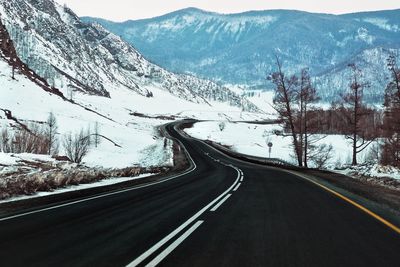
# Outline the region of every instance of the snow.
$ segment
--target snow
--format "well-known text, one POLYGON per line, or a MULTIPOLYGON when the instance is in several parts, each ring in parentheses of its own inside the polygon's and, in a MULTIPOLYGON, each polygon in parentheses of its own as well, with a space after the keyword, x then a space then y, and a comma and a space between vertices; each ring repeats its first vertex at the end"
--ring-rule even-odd
POLYGON ((254 91, 249 91, 255 94, 253 95, 255 96, 248 96, 247 99, 254 104, 264 112, 272 119, 277 117, 277 113, 275 109, 273 107, 273 100, 275 93, 273 90, 268 91, 260 90, 252 90, 254 91))
MULTIPOLYGON (((0 153, 0 163, 4 165, 13 165, 17 163, 17 158, 14 157, 10 154, 4 153, 0 153)), ((1 172, 0 170, 0 174, 1 176, 1 172)))
POLYGON ((398 32, 400 31, 400 27, 398 25, 394 24, 390 24, 388 23, 388 19, 380 18, 366 18, 362 20, 365 22, 367 22, 376 26, 382 29, 393 32, 398 32))
MULTIPOLYGON (((17 52, 21 59, 40 75, 66 95, 72 90, 85 92, 90 94, 118 96, 119 92, 127 90, 144 96, 156 90, 159 95, 168 94, 195 103, 207 105, 212 96, 211 91, 216 91, 222 96, 218 100, 234 106, 240 106, 240 99, 236 96, 228 94, 229 90, 209 81, 170 72, 155 65, 148 61, 133 47, 124 41, 118 36, 109 32, 98 24, 88 25, 83 23, 68 10, 53 2, 49 2, 49 10, 54 7, 55 11, 48 14, 41 8, 40 3, 22 0, 20 5, 13 5, 6 1, 0 1, 0 12, 2 16, 2 20, 15 44, 17 52)), ((189 22, 193 18, 185 17, 189 22)))
MULTIPOLYGON (((133 119, 126 110, 126 106, 118 105, 119 97, 112 99, 101 97, 90 97, 93 101, 84 105, 108 116, 112 121, 102 117, 79 106, 63 100, 59 97, 46 92, 21 75, 16 75, 16 80, 12 80, 9 75, 11 69, 4 61, 0 61, 0 83, 1 89, 0 108, 11 110, 14 117, 25 124, 31 121, 40 122, 46 121, 49 112, 53 112, 57 120, 60 140, 65 133, 78 131, 82 128, 94 127, 94 123, 98 122, 101 133, 123 147, 119 148, 104 139, 97 148, 93 148, 88 156, 84 159, 86 166, 96 166, 120 168, 137 164, 146 167, 146 162, 139 159, 146 157, 153 157, 152 163, 158 165, 169 164, 170 160, 165 161, 165 155, 155 154, 149 151, 145 156, 142 151, 151 146, 163 144, 163 139, 156 136, 155 127, 166 122, 158 120, 133 119)), ((1 153, 0 163, 6 165, 12 162, 1 153)), ((76 102, 83 102, 88 96, 76 94, 76 102)), ((139 97, 131 97, 132 104, 136 101, 140 102, 139 97)), ((7 125, 6 119, 1 119, 3 125, 7 125)), ((164 153, 169 153, 167 148, 164 153)))
MULTIPOLYGON (((251 124, 242 122, 234 123, 223 121, 208 121, 194 124, 193 128, 184 129, 186 133, 196 138, 204 140, 210 140, 228 146, 233 150, 243 154, 268 158, 269 156, 267 144, 272 141, 273 145, 271 153, 271 158, 278 158, 296 165, 293 149, 291 145, 291 137, 278 136, 273 132, 277 130, 281 131, 282 127, 276 124, 268 125, 251 124), (224 128, 221 132, 220 124, 224 124, 224 128)), ((345 175, 370 177, 379 178, 390 178, 400 180, 400 169, 390 166, 385 166, 375 163, 367 163, 372 161, 369 156, 370 152, 368 148, 358 155, 358 161, 363 163, 357 166, 350 166, 352 157, 352 150, 351 145, 344 135, 329 135, 325 136, 319 135, 315 135, 311 138, 321 139, 314 144, 320 145, 324 144, 333 146, 332 157, 326 164, 326 168, 345 175)), ((310 161, 308 166, 313 167, 310 161)))
POLYGON ((361 40, 365 42, 370 45, 373 44, 373 43, 376 38, 376 37, 369 35, 369 33, 367 29, 362 27, 358 29, 356 39, 361 40))
MULTIPOLYGON (((164 139, 159 137, 156 127, 169 121, 157 119, 135 117, 130 113, 137 112, 151 116, 166 115, 178 116, 178 118, 221 119, 242 120, 261 119, 261 114, 242 112, 239 108, 231 106, 227 103, 213 102, 209 105, 193 103, 173 95, 155 86, 149 85, 145 88, 153 92, 154 97, 148 98, 140 95, 126 88, 109 88, 111 98, 75 93, 73 97, 74 101, 83 106, 75 105, 45 91, 22 75, 16 74, 16 80, 11 79, 11 67, 4 61, 0 59, 0 87, 1 93, 0 108, 11 110, 14 117, 26 124, 32 121, 37 122, 45 122, 50 112, 55 115, 58 125, 59 138, 69 132, 75 133, 81 129, 94 128, 95 122, 99 124, 100 132, 122 147, 120 149, 104 139, 97 148, 93 148, 84 160, 85 165, 91 167, 101 166, 108 168, 121 168, 134 165, 139 165, 144 167, 151 166, 170 165, 172 156, 171 142, 164 148, 164 139), (84 106, 105 116, 106 118, 84 109, 84 106)), ((8 126, 10 122, 0 112, 0 123, 3 127, 8 126)), ((14 163, 0 156, 0 164, 8 165, 14 163)))
POLYGON ((251 16, 243 15, 232 17, 221 15, 214 13, 207 13, 194 11, 184 15, 183 16, 177 15, 171 18, 165 19, 156 23, 152 23, 148 24, 142 36, 147 36, 149 42, 154 42, 159 31, 167 30, 171 32, 177 32, 182 30, 189 26, 194 25, 196 26, 195 34, 206 25, 212 24, 212 26, 205 28, 206 33, 210 33, 214 32, 216 34, 221 31, 233 35, 238 39, 242 33, 249 29, 249 25, 265 28, 269 27, 269 25, 277 20, 277 16, 251 16))
POLYGON ((4 200, 0 200, 0 204, 5 203, 13 202, 22 200, 31 199, 42 197, 50 195, 60 194, 69 192, 93 188, 105 186, 121 183, 128 181, 136 180, 145 178, 155 174, 143 174, 135 177, 128 177, 110 178, 104 179, 100 181, 94 183, 86 184, 74 185, 59 189, 49 192, 37 192, 36 194, 27 196, 20 196, 11 198, 4 200))
POLYGON ((371 164, 367 163, 366 164, 362 164, 355 166, 349 166, 345 168, 339 169, 335 169, 334 172, 354 177, 362 177, 383 178, 390 178, 398 180, 400 180, 400 169, 397 168, 392 166, 384 166, 380 164, 376 163, 371 164))
MULTIPOLYGON (((196 138, 206 140, 211 140, 226 145, 231 146, 233 150, 244 154, 262 157, 269 157, 267 144, 272 141, 273 145, 271 153, 271 158, 278 158, 291 163, 296 163, 291 143, 291 137, 277 136, 274 131, 281 131, 282 127, 276 124, 268 125, 251 124, 239 122, 235 123, 216 121, 209 121, 196 123, 193 128, 185 129, 185 132, 196 138), (225 124, 225 129, 221 131, 219 127, 220 122, 225 124)), ((325 144, 333 146, 332 157, 327 164, 329 168, 339 167, 344 165, 350 163, 352 152, 348 140, 342 135, 328 135, 324 138, 320 135, 315 135, 315 139, 323 138, 315 143, 318 145, 325 144)), ((359 155, 360 160, 368 156, 368 148, 359 155)))

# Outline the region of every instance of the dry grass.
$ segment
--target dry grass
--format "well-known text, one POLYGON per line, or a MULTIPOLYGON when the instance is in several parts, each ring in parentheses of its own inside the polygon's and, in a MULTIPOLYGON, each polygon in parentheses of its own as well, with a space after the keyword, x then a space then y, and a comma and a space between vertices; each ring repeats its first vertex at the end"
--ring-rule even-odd
POLYGON ((108 177, 134 177, 144 173, 157 173, 169 171, 167 168, 146 168, 134 167, 119 169, 97 169, 80 166, 74 166, 69 169, 61 168, 61 165, 55 166, 48 165, 50 164, 34 162, 34 169, 30 169, 25 166, 18 169, 18 171, 11 172, 0 178, 0 199, 5 199, 16 196, 25 195, 31 195, 37 192, 48 192, 59 188, 63 188, 71 185, 75 185, 91 183, 99 181, 108 177))

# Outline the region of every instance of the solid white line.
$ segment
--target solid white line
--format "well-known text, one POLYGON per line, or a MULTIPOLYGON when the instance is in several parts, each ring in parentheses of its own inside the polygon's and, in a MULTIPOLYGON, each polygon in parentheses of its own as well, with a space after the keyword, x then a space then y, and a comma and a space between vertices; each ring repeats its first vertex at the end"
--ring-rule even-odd
MULTIPOLYGON (((180 177, 190 173, 194 171, 197 167, 197 166, 193 160, 189 153, 187 153, 190 159, 194 166, 193 169, 187 171, 181 174, 165 179, 161 181, 154 182, 147 184, 131 188, 125 189, 110 193, 107 193, 96 196, 83 199, 62 204, 53 206, 46 208, 36 210, 19 214, 3 218, 0 218, 0 222, 29 215, 38 213, 46 211, 60 208, 69 206, 80 203, 89 201, 114 195, 144 188, 155 185, 163 183, 180 177)), ((186 147, 181 143, 184 147, 186 151, 186 147)))
POLYGON ((97 196, 87 198, 75 201, 70 202, 63 204, 49 207, 20 214, 3 218, 0 218, 0 221, 4 221, 29 215, 46 211, 64 207, 69 206, 80 203, 109 196, 118 194, 135 190, 151 186, 165 182, 180 177, 189 173, 189 172, 176 176, 160 181, 140 186, 132 188, 121 190, 116 192, 108 193, 97 196))
POLYGON ((199 217, 212 206, 228 193, 228 192, 232 190, 238 181, 240 176, 239 171, 236 179, 234 183, 224 192, 199 211, 180 226, 168 235, 154 245, 129 264, 128 263, 127 267, 133 267, 138 265, 144 260, 156 251, 165 244, 171 239, 185 228, 199 217))
POLYGON ((240 178, 240 182, 243 182, 244 177, 243 173, 240 178))
POLYGON ((197 221, 195 224, 184 233, 170 245, 155 258, 149 263, 145 266, 148 267, 154 267, 156 266, 166 257, 175 249, 191 234, 205 221, 197 221))
POLYGON ((236 184, 238 185, 232 190, 234 191, 238 191, 236 190, 240 187, 241 183, 236 184))
POLYGON ((214 212, 215 211, 231 196, 231 194, 226 195, 218 204, 216 204, 210 211, 214 212))

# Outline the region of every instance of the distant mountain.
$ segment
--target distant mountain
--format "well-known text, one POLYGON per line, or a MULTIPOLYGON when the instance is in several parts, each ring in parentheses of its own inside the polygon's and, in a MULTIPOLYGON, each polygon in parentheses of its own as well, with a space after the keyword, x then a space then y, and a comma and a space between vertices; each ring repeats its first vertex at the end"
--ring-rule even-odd
POLYGON ((193 73, 199 76, 233 84, 244 84, 256 87, 268 87, 265 80, 266 75, 274 69, 275 55, 280 57, 286 69, 290 72, 298 72, 301 68, 309 67, 319 86, 319 92, 327 101, 336 97, 347 85, 348 71, 346 67, 351 61, 365 68, 366 78, 371 81, 371 89, 368 94, 371 101, 381 101, 382 91, 387 81, 386 60, 389 52, 400 52, 400 10, 370 12, 341 15, 319 14, 287 10, 255 11, 238 14, 225 15, 189 8, 151 19, 117 23, 95 18, 83 18, 84 21, 95 21, 132 44, 146 57, 152 61, 172 71, 193 73))
POLYGON ((51 0, 14 0, 10 1, 0 0, 0 19, 10 34, 19 57, 25 63, 52 86, 58 88, 66 95, 72 92, 78 92, 112 98, 116 91, 127 90, 145 97, 154 97, 155 88, 187 101, 210 106, 212 101, 223 102, 239 107, 244 106, 244 110, 257 110, 256 107, 228 89, 210 81, 172 73, 148 61, 134 48, 129 44, 97 23, 91 24, 85 23, 68 8, 60 5, 51 0))

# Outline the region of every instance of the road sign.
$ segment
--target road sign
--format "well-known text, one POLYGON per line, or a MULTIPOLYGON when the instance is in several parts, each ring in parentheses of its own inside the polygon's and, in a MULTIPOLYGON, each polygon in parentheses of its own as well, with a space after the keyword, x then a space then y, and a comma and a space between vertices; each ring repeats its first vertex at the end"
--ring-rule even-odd
POLYGON ((273 144, 274 143, 270 142, 268 143, 269 153, 269 158, 271 158, 271 152, 273 144))

